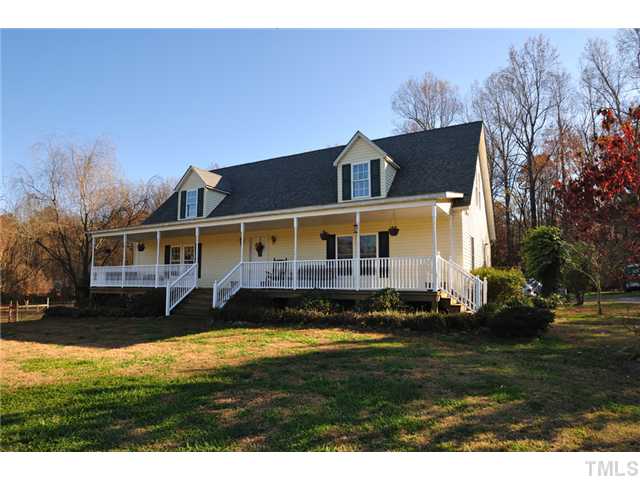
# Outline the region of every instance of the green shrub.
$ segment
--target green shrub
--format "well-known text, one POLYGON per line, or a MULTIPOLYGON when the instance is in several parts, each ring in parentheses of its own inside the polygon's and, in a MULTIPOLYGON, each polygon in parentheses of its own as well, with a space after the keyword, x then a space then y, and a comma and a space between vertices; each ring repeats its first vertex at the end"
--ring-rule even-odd
POLYGON ((307 311, 314 311, 324 313, 328 313, 334 311, 336 307, 335 303, 321 292, 316 290, 306 293, 294 302, 293 301, 293 306, 299 309, 307 311))
POLYGON ((555 309, 563 302, 563 297, 559 294, 555 293, 546 297, 542 296, 537 296, 532 298, 532 302, 533 306, 538 308, 555 309))
POLYGON ((509 269, 502 269, 490 267, 482 267, 472 271, 473 274, 487 279, 487 303, 493 303, 502 304, 508 301, 519 301, 524 298, 523 289, 525 284, 525 280, 524 276, 520 270, 515 268, 509 269))
POLYGON ((488 317, 487 325, 489 329, 494 335, 502 337, 533 337, 545 331, 550 323, 554 321, 554 314, 551 310, 544 308, 531 307, 527 305, 502 306, 494 315, 488 317))
POLYGON ((501 306, 496 303, 487 303, 479 308, 475 314, 476 320, 478 325, 483 327, 488 325, 490 320, 499 310, 501 306))
POLYGON ((369 312, 393 310, 403 310, 407 307, 403 303, 397 290, 391 288, 387 288, 377 292, 366 300, 363 304, 362 309, 369 312))
POLYGON ((415 312, 395 310, 375 311, 371 312, 345 311, 322 312, 317 310, 306 310, 298 308, 289 308, 279 309, 236 305, 231 307, 228 305, 221 309, 214 311, 214 320, 224 322, 244 322, 262 324, 320 324, 340 326, 355 326, 398 329, 403 328, 419 331, 471 330, 478 327, 476 315, 465 313, 449 314, 419 311, 415 312))
POLYGON ((556 227, 543 226, 531 229, 526 234, 523 243, 523 247, 522 251, 526 275, 534 278, 542 283, 542 294, 548 295, 556 291, 560 282, 562 269, 566 259, 566 251, 565 244, 561 236, 561 231, 556 227))

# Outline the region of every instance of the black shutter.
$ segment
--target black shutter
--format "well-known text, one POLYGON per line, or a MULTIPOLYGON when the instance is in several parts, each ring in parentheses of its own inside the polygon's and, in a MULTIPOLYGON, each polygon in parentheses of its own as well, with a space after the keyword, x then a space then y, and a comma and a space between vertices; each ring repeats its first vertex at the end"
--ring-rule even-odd
POLYGON ((164 263, 166 264, 170 264, 171 246, 169 245, 165 245, 164 258, 164 263))
POLYGON ((202 255, 202 244, 200 243, 199 242, 197 247, 198 253, 197 259, 198 269, 198 278, 202 277, 201 276, 201 271, 202 261, 201 263, 202 255))
POLYGON ((326 251, 326 258, 329 259, 336 259, 336 236, 335 234, 331 234, 327 240, 326 251))
POLYGON ((378 256, 381 258, 389 258, 389 231, 382 231, 378 233, 378 244, 379 252, 378 256))
POLYGON ((370 161, 371 188, 371 197, 377 197, 381 195, 380 159, 374 159, 370 161))
POLYGON ((180 212, 179 219, 183 219, 185 217, 186 201, 186 191, 181 191, 180 200, 180 212))
POLYGON ((342 200, 351 200, 351 164, 346 164, 342 166, 342 200))
POLYGON ((197 216, 202 218, 203 214, 203 210, 204 192, 204 188, 200 188, 198 189, 197 198, 197 216))

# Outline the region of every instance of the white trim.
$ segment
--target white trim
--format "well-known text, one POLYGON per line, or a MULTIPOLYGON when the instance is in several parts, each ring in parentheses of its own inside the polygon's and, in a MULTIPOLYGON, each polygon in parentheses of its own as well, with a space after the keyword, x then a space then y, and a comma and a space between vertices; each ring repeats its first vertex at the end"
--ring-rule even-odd
MULTIPOLYGON (((464 197, 462 193, 447 191, 410 197, 375 198, 368 200, 349 201, 321 206, 301 207, 294 209, 287 209, 246 214, 232 215, 216 218, 199 217, 195 220, 177 222, 173 221, 149 225, 146 229, 136 226, 96 231, 91 231, 88 233, 97 237, 95 238, 121 235, 125 230, 131 234, 141 234, 154 232, 159 229, 163 231, 182 230, 197 223, 202 228, 237 224, 291 219, 293 215, 303 218, 348 213, 353 213, 358 209, 363 212, 407 208, 430 207, 437 203, 436 200, 451 200, 464 197)), ((458 208, 464 209, 469 207, 463 206, 458 208)))
POLYGON ((333 162, 333 166, 336 168, 347 153, 353 146, 358 139, 362 139, 364 141, 376 151, 380 156, 380 158, 386 161, 391 164, 394 168, 398 169, 400 168, 390 156, 383 150, 379 147, 365 135, 360 131, 358 129, 347 144, 338 156, 333 162))

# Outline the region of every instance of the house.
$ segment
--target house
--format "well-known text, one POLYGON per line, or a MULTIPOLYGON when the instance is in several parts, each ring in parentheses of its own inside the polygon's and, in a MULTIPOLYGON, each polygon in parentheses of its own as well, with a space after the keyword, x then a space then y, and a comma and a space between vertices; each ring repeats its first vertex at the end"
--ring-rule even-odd
POLYGON ((240 289, 262 290, 277 295, 292 295, 312 289, 322 289, 331 295, 363 295, 387 287, 431 301, 446 297, 472 312, 486 301, 486 283, 469 272, 475 268, 491 264, 491 241, 495 239, 492 202, 482 122, 474 122, 434 130, 398 135, 372 140, 358 130, 345 145, 211 170, 189 166, 170 197, 139 226, 91 232, 93 243, 109 239, 133 246, 132 263, 123 252, 122 265, 92 266, 91 286, 94 291, 107 292, 122 289, 165 288, 167 314, 195 289, 209 289, 212 306, 221 307, 240 289))

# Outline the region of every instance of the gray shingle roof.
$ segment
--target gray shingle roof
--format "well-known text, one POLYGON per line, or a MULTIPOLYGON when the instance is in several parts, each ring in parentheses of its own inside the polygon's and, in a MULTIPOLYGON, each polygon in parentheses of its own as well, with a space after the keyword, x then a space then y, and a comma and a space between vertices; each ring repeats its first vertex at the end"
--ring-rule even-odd
MULTIPOLYGON (((212 170, 223 177, 221 182, 230 193, 208 217, 215 217, 262 212, 300 207, 335 204, 337 200, 337 170, 332 164, 345 145, 212 170)), ((421 132, 386 137, 372 141, 391 156, 400 167, 388 194, 389 198, 450 191, 464 193, 464 198, 456 201, 456 205, 468 205, 470 201, 482 125, 480 121, 421 132)), ((145 225, 176 220, 177 206, 177 193, 175 193, 144 221, 145 225)))

